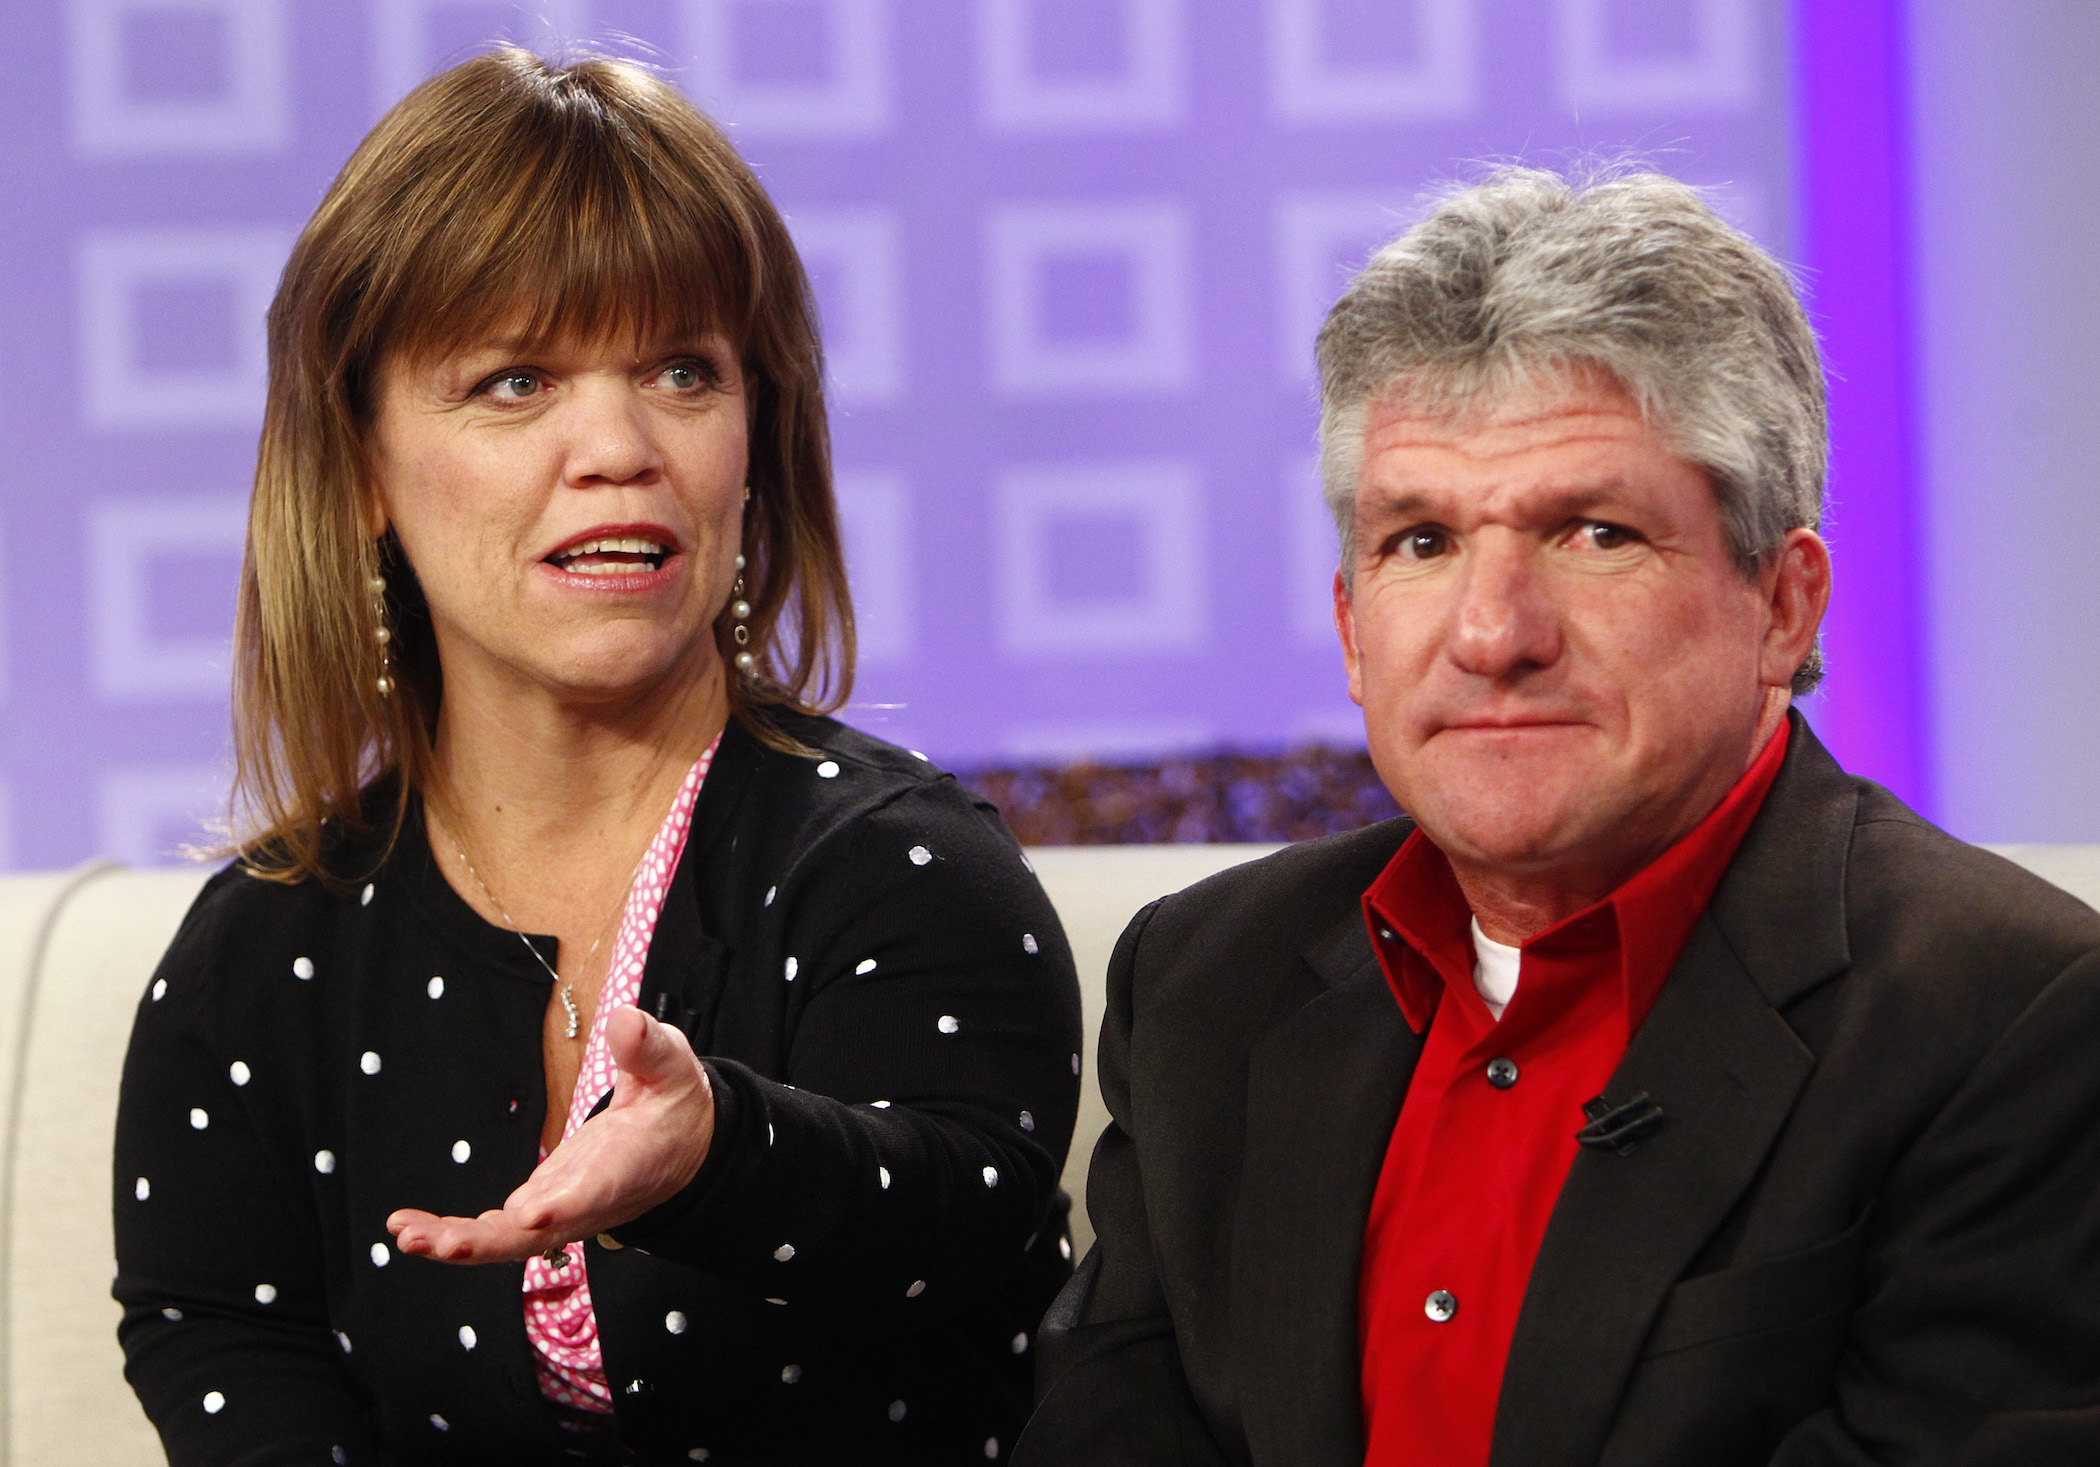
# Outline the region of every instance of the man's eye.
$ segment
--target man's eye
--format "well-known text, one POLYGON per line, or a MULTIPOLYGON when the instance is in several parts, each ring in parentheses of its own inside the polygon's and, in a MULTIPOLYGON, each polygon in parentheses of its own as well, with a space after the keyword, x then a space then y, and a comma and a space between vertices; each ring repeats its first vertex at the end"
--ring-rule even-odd
POLYGON ((1590 522, 1582 527, 1581 534, 1594 549, 1613 550, 1626 547, 1634 542, 1635 536, 1624 527, 1602 522, 1590 522))
POLYGON ((1405 533, 1398 538, 1396 552, 1406 559, 1425 560, 1445 554, 1449 549, 1449 538, 1443 531, 1432 529, 1417 529, 1405 533))

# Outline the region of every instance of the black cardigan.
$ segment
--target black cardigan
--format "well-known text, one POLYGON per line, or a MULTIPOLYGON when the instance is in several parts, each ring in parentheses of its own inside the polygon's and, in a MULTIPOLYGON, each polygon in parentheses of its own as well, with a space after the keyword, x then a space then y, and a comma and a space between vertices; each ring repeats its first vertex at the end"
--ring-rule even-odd
POLYGON ((567 1432, 540 1398, 522 1322, 521 1265, 450 1267, 393 1251, 383 1220, 403 1205, 468 1216, 497 1205, 534 1167, 546 1100, 539 1038, 551 980, 512 934, 482 921, 447 885, 414 821, 390 856, 348 843, 332 867, 370 873, 347 886, 270 884, 229 867, 207 884, 140 1002, 119 1105, 114 1202, 127 1373, 177 1465, 475 1462, 956 1463, 1003 1459, 1027 1413, 1036 1323, 1072 1267, 1059 1176, 1076 1113, 1081 1022, 1073 966, 1054 911, 993 811, 922 760, 825 719, 786 723, 819 758, 779 754, 731 724, 710 774, 646 964, 642 1006, 684 1029, 707 1062, 719 1106, 713 1149, 693 1184, 661 1208, 585 1248, 618 1435, 567 1432))

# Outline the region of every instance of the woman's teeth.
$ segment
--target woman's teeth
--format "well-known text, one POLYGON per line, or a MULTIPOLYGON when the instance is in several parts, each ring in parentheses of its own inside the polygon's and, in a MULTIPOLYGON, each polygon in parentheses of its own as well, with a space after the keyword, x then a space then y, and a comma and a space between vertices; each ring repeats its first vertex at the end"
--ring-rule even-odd
POLYGON ((587 541, 567 548, 550 558, 557 568, 574 574, 603 575, 631 574, 638 570, 655 569, 667 555, 667 548, 658 542, 638 538, 620 537, 587 541))

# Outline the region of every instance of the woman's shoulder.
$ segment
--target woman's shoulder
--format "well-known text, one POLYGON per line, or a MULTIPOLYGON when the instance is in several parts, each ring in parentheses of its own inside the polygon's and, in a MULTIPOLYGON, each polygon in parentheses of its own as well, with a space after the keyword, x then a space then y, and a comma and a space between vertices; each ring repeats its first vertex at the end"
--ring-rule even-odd
POLYGON ((327 852, 329 876, 282 879, 272 874, 268 851, 247 852, 224 865, 207 879, 178 928, 157 971, 157 979, 205 981, 217 990, 240 981, 247 973, 293 949, 325 951, 370 899, 383 861, 372 861, 371 841, 365 836, 330 833, 327 852))
POLYGON ((825 715, 775 714, 774 729, 800 747, 800 753, 765 746, 759 753, 760 779, 775 797, 835 812, 871 812, 903 797, 961 809, 986 806, 923 753, 897 746, 825 715))
POLYGON ((792 713, 775 717, 775 729, 800 746, 801 753, 762 746, 747 732, 739 729, 738 740, 756 764, 750 774, 750 798, 738 798, 725 786, 724 798, 737 798, 737 824, 763 826, 770 834, 759 842, 768 846, 788 830, 797 832, 788 844, 796 855, 853 842, 879 827, 939 828, 974 847, 984 842, 1008 848, 1014 844, 993 807, 920 752, 900 747, 828 717, 792 713))

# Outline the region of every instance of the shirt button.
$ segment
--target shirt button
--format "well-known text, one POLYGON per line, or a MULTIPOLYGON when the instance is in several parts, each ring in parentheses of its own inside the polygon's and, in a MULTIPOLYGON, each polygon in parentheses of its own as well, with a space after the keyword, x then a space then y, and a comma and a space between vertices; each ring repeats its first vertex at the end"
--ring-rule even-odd
POLYGON ((1519 1076, 1518 1066, 1508 1058, 1496 1058, 1486 1065, 1486 1077, 1492 1086, 1500 1090, 1506 1090, 1514 1086, 1519 1076))
POLYGON ((1433 1322, 1440 1323, 1447 1322, 1456 1314, 1457 1302, 1454 1295, 1448 1291, 1439 1289, 1429 1294, 1425 1302, 1425 1314, 1433 1322))

